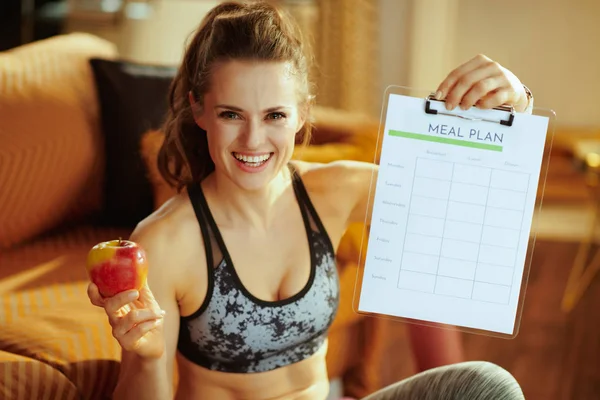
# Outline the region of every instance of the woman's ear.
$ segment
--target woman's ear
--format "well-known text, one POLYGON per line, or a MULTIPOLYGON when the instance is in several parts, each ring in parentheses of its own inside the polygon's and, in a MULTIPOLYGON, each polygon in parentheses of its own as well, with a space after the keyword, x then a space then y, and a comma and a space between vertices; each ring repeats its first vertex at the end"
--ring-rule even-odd
POLYGON ((195 99, 192 91, 190 90, 188 93, 188 98, 190 105, 192 107, 192 111, 195 105, 195 99))
POLYGON ((190 103, 190 107, 193 115, 194 120, 199 127, 205 131, 203 117, 202 108, 198 102, 196 100, 192 91, 188 91, 188 99, 190 103))

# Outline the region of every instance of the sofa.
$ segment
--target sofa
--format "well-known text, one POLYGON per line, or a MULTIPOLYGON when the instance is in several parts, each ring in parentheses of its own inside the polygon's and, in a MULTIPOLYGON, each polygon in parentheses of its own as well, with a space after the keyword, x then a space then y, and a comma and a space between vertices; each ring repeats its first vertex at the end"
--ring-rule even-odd
MULTIPOLYGON (((137 220, 162 203, 171 194, 158 175, 154 163, 161 136, 154 123, 131 110, 146 110, 152 83, 141 88, 144 79, 165 76, 166 70, 160 67, 148 70, 120 58, 113 43, 88 34, 70 33, 49 38, 0 53, 0 299, 0 399, 108 399, 118 377, 120 349, 113 337, 103 310, 91 305, 86 294, 88 279, 85 269, 85 258, 90 248, 98 242, 129 236, 137 220), (120 81, 100 71, 102 62, 144 70, 123 89, 113 86, 120 81), (129 127, 135 127, 140 135, 130 135, 129 127), (123 150, 134 143, 138 151, 123 150), (127 115, 136 121, 122 122, 127 115)), ((358 398, 380 388, 383 364, 385 327, 383 319, 367 318, 354 312, 352 306, 363 226, 351 226, 342 240, 337 258, 341 282, 341 306, 330 332, 327 360, 330 379, 342 381, 344 395, 358 398)), ((306 148, 298 148, 294 158, 325 162, 341 158, 373 161, 379 121, 337 110, 316 107, 314 115, 314 141, 306 148)), ((152 116, 159 119, 160 111, 152 116)))

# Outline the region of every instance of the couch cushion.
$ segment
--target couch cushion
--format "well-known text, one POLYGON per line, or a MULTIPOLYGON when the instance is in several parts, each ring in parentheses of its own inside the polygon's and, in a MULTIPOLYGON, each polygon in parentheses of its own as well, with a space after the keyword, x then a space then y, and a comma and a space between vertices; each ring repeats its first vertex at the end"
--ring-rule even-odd
POLYGON ((147 171, 147 175, 151 184, 153 199, 153 205, 154 209, 157 209, 172 196, 176 194, 176 190, 170 186, 168 184, 160 174, 157 163, 158 154, 161 146, 164 140, 165 136, 162 132, 155 130, 150 130, 143 134, 140 141, 140 151, 147 171))
POLYGON ((120 359, 120 347, 112 336, 110 326, 103 310, 90 304, 86 292, 88 280, 85 268, 86 255, 91 247, 100 241, 129 236, 129 230, 107 229, 96 229, 92 227, 81 227, 56 236, 36 241, 28 245, 16 247, 0 254, 0 301, 2 305, 0 309, 0 350, 42 362, 54 368, 68 379, 78 389, 78 398, 95 399, 106 398, 113 389, 118 375, 118 363, 120 359))
POLYGON ((17 315, 10 315, 10 321, 0 332, 0 350, 39 361, 53 367, 68 379, 77 389, 82 397, 88 399, 104 399, 114 390, 119 372, 120 347, 111 334, 111 329, 103 310, 90 304, 86 294, 87 283, 81 282, 74 284, 62 284, 50 286, 42 289, 24 291, 11 296, 3 297, 3 301, 18 310, 17 315))
POLYGON ((84 216, 100 207, 102 151, 98 123, 98 109, 95 97, 94 83, 88 60, 92 56, 112 57, 116 52, 114 44, 87 34, 70 34, 53 37, 0 53, 0 249, 16 244, 57 226, 69 219, 84 216))
POLYGON ((55 399, 74 400, 82 397, 73 383, 58 370, 47 364, 34 359, 2 351, 0 351, 0 394, 0 398, 4 400, 41 399, 55 399))
POLYGON ((106 151, 105 185, 104 190, 105 200, 102 223, 110 225, 133 226, 153 211, 152 187, 146 176, 145 168, 139 149, 139 145, 143 132, 160 127, 168 109, 168 90, 177 68, 136 64, 119 60, 92 59, 91 62, 97 87, 102 129, 106 151))

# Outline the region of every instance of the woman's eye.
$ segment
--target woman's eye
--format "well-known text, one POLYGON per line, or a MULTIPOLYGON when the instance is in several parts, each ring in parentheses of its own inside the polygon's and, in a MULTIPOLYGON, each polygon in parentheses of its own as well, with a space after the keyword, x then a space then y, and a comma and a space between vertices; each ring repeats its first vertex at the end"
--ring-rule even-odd
POLYGON ((237 113, 229 111, 225 111, 221 113, 220 112, 219 116, 224 119, 238 119, 238 117, 239 117, 237 113))
POLYGON ((286 115, 280 112, 273 112, 268 115, 268 118, 271 119, 278 120, 283 119, 287 116, 286 115))

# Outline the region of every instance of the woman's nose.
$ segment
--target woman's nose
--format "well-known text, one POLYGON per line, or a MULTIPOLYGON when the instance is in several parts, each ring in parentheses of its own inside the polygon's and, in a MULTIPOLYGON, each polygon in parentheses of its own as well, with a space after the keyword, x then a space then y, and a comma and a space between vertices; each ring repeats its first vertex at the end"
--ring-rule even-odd
POLYGON ((259 147, 263 142, 264 136, 263 130, 258 122, 253 121, 249 121, 245 128, 245 143, 248 149, 255 149, 259 147))

